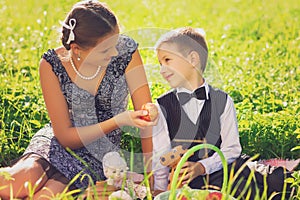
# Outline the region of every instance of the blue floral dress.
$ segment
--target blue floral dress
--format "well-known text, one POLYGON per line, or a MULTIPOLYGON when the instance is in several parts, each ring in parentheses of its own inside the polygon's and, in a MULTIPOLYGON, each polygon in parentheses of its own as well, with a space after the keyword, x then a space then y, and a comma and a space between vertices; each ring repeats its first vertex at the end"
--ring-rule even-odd
MULTIPOLYGON (((125 77, 125 70, 131 60, 133 54, 137 48, 137 42, 126 36, 120 35, 117 47, 119 55, 113 58, 108 66, 102 81, 95 96, 83 89, 78 87, 69 77, 58 56, 53 49, 47 51, 42 57, 51 64, 53 71, 58 78, 61 89, 68 105, 70 116, 73 126, 78 127, 91 125, 100 122, 104 121, 126 110, 128 103, 128 89, 125 77)), ((76 179, 73 185, 78 188, 85 189, 88 185, 89 181, 87 177, 82 180, 82 174, 87 174, 91 176, 94 181, 105 179, 102 167, 102 158, 107 152, 119 150, 121 138, 121 130, 119 129, 113 131, 103 137, 84 147, 70 151, 61 146, 55 137, 50 123, 35 134, 32 139, 24 154, 33 153, 39 154, 48 161, 59 171, 63 174, 71 181, 76 175, 76 179), (77 176, 80 172, 81 176, 77 176)))

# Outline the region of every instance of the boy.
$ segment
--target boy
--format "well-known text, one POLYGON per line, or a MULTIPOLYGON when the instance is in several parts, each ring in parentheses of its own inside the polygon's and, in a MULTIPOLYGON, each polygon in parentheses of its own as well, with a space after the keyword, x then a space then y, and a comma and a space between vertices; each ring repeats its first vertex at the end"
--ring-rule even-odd
MULTIPOLYGON (((237 170, 245 163, 245 159, 240 156, 242 149, 240 144, 236 114, 233 101, 230 96, 221 90, 215 89, 206 82, 203 76, 207 62, 208 50, 206 42, 201 30, 188 27, 171 31, 162 36, 157 43, 156 48, 158 59, 161 66, 160 73, 168 82, 173 89, 157 99, 160 114, 157 124, 153 129, 153 143, 154 155, 153 168, 156 169, 154 173, 155 184, 154 189, 161 190, 166 190, 168 183, 168 169, 159 164, 159 156, 178 145, 182 145, 186 148, 190 148, 198 144, 197 141, 205 141, 220 148, 226 159, 230 170, 232 166, 237 170)), ((212 187, 209 189, 220 189, 222 185, 223 175, 222 163, 217 153, 208 150, 195 152, 183 166, 179 178, 183 180, 182 184, 189 184, 190 187, 199 189, 207 185, 212 187)), ((250 170, 247 166, 242 172, 237 180, 233 185, 237 190, 234 196, 246 196, 249 190, 250 198, 255 199, 256 190, 263 191, 263 177, 257 172, 255 175, 259 180, 252 181, 249 187, 245 187, 247 179, 250 174, 250 170)), ((273 191, 282 191, 269 187, 268 195, 273 191)), ((283 175, 279 182, 279 186, 283 184, 283 175)))

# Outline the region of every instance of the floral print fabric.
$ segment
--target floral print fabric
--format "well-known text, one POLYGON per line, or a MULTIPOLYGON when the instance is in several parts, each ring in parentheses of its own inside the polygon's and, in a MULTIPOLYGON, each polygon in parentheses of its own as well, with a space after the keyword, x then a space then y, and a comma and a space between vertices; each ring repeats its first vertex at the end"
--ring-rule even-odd
MULTIPOLYGON (((132 39, 124 35, 120 35, 118 45, 117 43, 118 56, 112 58, 111 62, 108 66, 102 81, 97 91, 97 95, 92 95, 87 91, 79 87, 70 79, 57 54, 53 49, 47 51, 42 57, 51 64, 53 71, 58 78, 64 96, 68 105, 70 116, 72 123, 75 127, 87 126, 104 121, 126 110, 128 102, 128 89, 125 77, 125 70, 131 60, 133 54, 137 48, 137 43, 132 39)), ((83 174, 87 174, 91 176, 94 181, 105 179, 102 167, 102 159, 105 153, 112 151, 118 151, 121 139, 121 129, 116 129, 103 137, 81 148, 70 151, 61 146, 55 137, 50 123, 35 134, 32 139, 24 154, 31 153, 35 153, 40 155, 50 162, 53 166, 67 177, 71 181, 75 176, 77 177, 73 184, 75 187, 85 189, 88 185, 89 181, 87 177, 80 181, 83 174), (77 175, 80 173, 79 178, 77 175)))

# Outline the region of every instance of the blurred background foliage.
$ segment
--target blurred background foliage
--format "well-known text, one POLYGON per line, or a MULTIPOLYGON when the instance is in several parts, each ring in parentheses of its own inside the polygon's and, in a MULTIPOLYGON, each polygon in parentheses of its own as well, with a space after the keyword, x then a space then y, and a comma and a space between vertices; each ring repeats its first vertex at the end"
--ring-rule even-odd
MULTIPOLYGON (((279 1, 267 0, 221 0, 211 1, 199 0, 195 1, 189 0, 167 0, 163 1, 153 0, 109 1, 107 3, 118 17, 121 27, 121 32, 131 36, 139 43, 140 50, 145 66, 154 101, 160 95, 170 89, 161 77, 153 46, 160 35, 167 30, 184 26, 200 27, 205 30, 209 48, 209 61, 205 76, 210 84, 225 91, 233 98, 236 107, 241 141, 244 153, 251 155, 259 153, 262 159, 273 158, 285 158, 292 159, 299 158, 299 150, 290 151, 299 145, 300 137, 299 111, 300 83, 300 38, 299 34, 300 26, 300 6, 298 1, 294 0, 279 1)), ((12 160, 22 154, 34 133, 49 121, 43 100, 39 83, 38 67, 41 56, 48 48, 54 48, 60 45, 60 26, 59 21, 63 19, 76 1, 72 0, 17 0, 13 1, 3 0, 0 3, 0 104, 0 166, 5 166, 12 160)), ((123 149, 132 150, 131 142, 135 152, 141 152, 137 129, 126 127, 122 142, 123 149)))

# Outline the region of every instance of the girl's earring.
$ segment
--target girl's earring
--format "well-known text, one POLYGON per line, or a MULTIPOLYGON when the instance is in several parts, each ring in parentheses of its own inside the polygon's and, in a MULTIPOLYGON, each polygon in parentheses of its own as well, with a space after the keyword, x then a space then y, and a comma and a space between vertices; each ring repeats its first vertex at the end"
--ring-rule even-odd
POLYGON ((79 62, 81 59, 80 54, 79 52, 77 59, 79 62))

